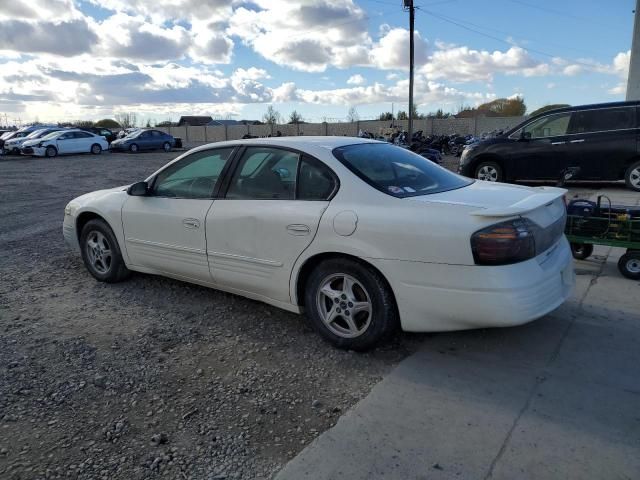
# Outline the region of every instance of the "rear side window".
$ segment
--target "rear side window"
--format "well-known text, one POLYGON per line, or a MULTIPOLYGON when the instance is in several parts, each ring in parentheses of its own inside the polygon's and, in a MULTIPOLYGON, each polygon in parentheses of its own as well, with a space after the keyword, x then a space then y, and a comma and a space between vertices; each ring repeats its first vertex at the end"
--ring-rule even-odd
POLYGON ((573 113, 573 117, 571 122, 570 133, 586 133, 628 129, 635 128, 635 107, 621 107, 619 108, 612 108, 578 111, 573 113))
POLYGON ((73 135, 76 138, 88 138, 93 137, 93 135, 87 132, 74 132, 73 135))
POLYGON ((299 169, 296 199, 303 200, 329 200, 337 187, 337 182, 334 176, 327 166, 317 161, 307 157, 303 157, 299 169))
POLYGON ((460 188, 473 183, 465 178, 455 174, 408 150, 385 143, 363 143, 340 147, 333 150, 334 156, 356 175, 375 188, 390 195, 401 198, 436 193, 460 188))

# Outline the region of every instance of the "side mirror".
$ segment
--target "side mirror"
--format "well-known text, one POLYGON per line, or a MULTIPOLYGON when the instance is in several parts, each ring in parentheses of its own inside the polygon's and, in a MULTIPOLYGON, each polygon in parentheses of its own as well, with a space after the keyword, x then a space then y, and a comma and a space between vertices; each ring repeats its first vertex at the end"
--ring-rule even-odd
POLYGON ((127 194, 131 196, 146 196, 148 193, 148 185, 146 181, 142 181, 133 184, 129 186, 127 190, 127 194))
POLYGON ((522 141, 527 141, 531 139, 531 132, 526 132, 523 130, 522 132, 521 130, 520 138, 518 138, 522 141))

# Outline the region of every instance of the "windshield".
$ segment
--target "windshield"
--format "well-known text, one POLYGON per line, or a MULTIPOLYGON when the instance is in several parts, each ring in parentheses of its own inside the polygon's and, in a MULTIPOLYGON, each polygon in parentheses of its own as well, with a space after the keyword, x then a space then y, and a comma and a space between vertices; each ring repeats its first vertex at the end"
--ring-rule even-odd
POLYGON ((14 132, 12 131, 11 131, 3 133, 0 137, 0 139, 5 139, 12 135, 14 132))
POLYGON ((45 130, 41 129, 40 130, 36 130, 27 135, 25 138, 29 139, 32 138, 36 138, 45 130))
POLYGON ((435 164, 429 160, 406 149, 385 143, 364 143, 335 148, 333 152, 334 156, 359 177, 377 189, 390 195, 401 198, 436 193, 460 188, 472 184, 470 180, 455 174, 435 164))
POLYGON ((45 140, 54 138, 58 136, 64 132, 62 131, 55 131, 53 132, 52 132, 43 136, 42 139, 45 140))

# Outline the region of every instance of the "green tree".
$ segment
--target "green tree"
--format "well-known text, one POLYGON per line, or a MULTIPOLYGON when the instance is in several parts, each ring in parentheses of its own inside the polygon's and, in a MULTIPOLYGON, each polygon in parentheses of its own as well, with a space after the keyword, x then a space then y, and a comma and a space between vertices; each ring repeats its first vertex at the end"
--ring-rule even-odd
POLYGON ((408 120, 408 116, 407 112, 403 111, 398 111, 397 116, 396 115, 397 120, 408 120))
POLYGON ((384 121, 394 120, 393 119, 393 114, 390 112, 384 112, 379 115, 379 120, 384 121))
POLYGON ((94 123, 96 127, 109 128, 120 128, 120 124, 114 120, 106 118, 107 119, 102 119, 94 123))
POLYGON ((572 106, 568 104, 549 104, 544 106, 537 109, 530 113, 530 116, 534 116, 545 112, 550 110, 567 107, 568 107, 572 106))
POLYGON ((271 105, 269 105, 266 112, 263 116, 262 119, 264 123, 269 124, 276 124, 281 122, 281 116, 279 112, 271 105))

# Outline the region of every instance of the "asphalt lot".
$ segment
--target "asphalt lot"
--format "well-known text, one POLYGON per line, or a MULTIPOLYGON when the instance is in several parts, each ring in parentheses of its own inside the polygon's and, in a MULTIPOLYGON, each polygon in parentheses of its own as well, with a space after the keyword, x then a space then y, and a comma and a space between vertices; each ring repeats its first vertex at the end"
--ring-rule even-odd
MULTIPOLYGON (((88 191, 131 183, 147 176, 179 153, 156 152, 140 154, 107 154, 38 159, 7 157, 0 162, 0 478, 171 478, 270 478, 320 434, 351 439, 341 431, 360 432, 357 448, 330 451, 337 464, 341 452, 353 452, 351 465, 366 464, 366 453, 378 452, 378 464, 369 477, 349 466, 353 478, 428 478, 525 478, 517 468, 542 473, 528 478, 638 478, 628 474, 640 455, 640 393, 640 328, 638 284, 622 278, 610 264, 617 252, 606 249, 588 261, 577 263, 580 287, 573 300, 543 320, 518 328, 432 335, 400 334, 385 346, 364 355, 338 351, 321 341, 305 324, 302 317, 235 296, 142 273, 117 286, 96 283, 85 270, 80 259, 67 250, 60 235, 63 209, 69 199, 88 191), (387 425, 348 427, 353 418, 396 418, 404 403, 423 405, 420 418, 408 414, 398 426, 423 445, 412 457, 380 450, 386 447, 407 451, 407 443, 390 444, 374 435, 394 430, 387 425), (605 465, 595 470, 554 469, 566 457, 576 466, 581 455, 588 466, 605 465), (428 471, 383 470, 405 461, 428 471), (483 426, 473 430, 462 419, 483 426), (539 453, 527 459, 527 448, 539 453), (388 395, 395 390, 404 400, 388 395), (343 413, 350 412, 332 429, 343 413)), ((640 197, 617 185, 580 185, 570 191, 585 198, 603 191, 627 202, 640 197)), ((324 436, 298 458, 312 461, 324 436)), ((349 478, 323 470, 317 469, 315 478, 349 478)), ((296 460, 281 474, 286 478, 296 460)))

